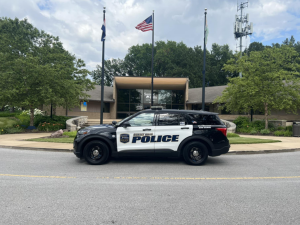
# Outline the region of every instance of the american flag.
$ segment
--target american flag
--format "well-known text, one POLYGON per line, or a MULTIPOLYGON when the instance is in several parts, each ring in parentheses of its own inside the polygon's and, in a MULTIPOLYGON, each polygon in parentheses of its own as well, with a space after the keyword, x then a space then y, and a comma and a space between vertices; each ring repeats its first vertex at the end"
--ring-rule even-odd
POLYGON ((153 30, 152 15, 150 16, 142 22, 135 27, 137 29, 142 31, 143 32, 150 31, 148 30, 153 30))

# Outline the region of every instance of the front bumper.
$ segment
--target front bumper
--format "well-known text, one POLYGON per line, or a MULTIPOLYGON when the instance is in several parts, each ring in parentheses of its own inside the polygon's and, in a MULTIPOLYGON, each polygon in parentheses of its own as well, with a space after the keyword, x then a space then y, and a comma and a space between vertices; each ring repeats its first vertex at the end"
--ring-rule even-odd
POLYGON ((77 142, 74 141, 73 144, 73 153, 77 156, 75 157, 82 158, 82 154, 79 152, 77 142))
POLYGON ((228 153, 229 149, 230 149, 230 145, 229 145, 227 146, 226 146, 220 149, 216 149, 212 150, 210 157, 211 156, 219 156, 219 155, 228 153))

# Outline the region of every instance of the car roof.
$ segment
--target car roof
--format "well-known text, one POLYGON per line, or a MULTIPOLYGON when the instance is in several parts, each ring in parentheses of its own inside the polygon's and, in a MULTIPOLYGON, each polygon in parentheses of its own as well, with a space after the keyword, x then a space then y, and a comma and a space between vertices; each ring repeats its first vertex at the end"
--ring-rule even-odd
POLYGON ((165 113, 179 113, 192 114, 196 114, 213 115, 218 115, 218 113, 205 111, 199 110, 186 110, 170 109, 163 109, 159 110, 155 109, 147 109, 139 112, 148 112, 165 113))

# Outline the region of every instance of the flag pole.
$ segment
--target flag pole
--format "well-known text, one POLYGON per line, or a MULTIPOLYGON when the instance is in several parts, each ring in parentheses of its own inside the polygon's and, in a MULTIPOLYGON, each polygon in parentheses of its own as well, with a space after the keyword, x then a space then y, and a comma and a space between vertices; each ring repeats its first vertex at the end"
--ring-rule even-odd
POLYGON ((206 18, 207 10, 205 7, 205 11, 204 15, 205 13, 204 29, 204 49, 203 66, 203 73, 202 90, 202 111, 205 111, 205 72, 206 56, 206 18))
POLYGON ((152 59, 151 72, 152 76, 151 83, 151 106, 153 106, 153 71, 154 73, 153 69, 154 70, 153 66, 154 62, 154 11, 153 9, 152 20, 152 59))
MULTIPOLYGON (((101 101, 100 118, 100 124, 103 124, 103 116, 104 98, 103 99, 104 95, 104 60, 105 44, 105 38, 103 39, 102 50, 102 67, 101 84, 101 101)), ((105 8, 107 7, 103 7, 103 24, 105 21, 105 8)), ((105 31, 106 33, 106 30, 105 31)))

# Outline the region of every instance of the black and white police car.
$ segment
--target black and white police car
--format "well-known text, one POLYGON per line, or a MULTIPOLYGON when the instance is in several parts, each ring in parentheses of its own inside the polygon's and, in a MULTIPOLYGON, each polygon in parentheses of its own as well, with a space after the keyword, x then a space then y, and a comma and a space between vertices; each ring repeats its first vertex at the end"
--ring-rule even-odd
POLYGON ((203 111, 185 110, 169 110, 154 107, 152 109, 141 111, 117 123, 115 121, 110 125, 105 124, 92 126, 79 130, 74 140, 74 154, 79 158, 83 158, 89 163, 95 165, 104 164, 110 157, 136 155, 146 156, 148 154, 160 155, 176 157, 183 157, 186 163, 193 165, 199 165, 204 164, 209 156, 217 156, 227 153, 230 147, 227 137, 227 129, 216 113, 203 111))

